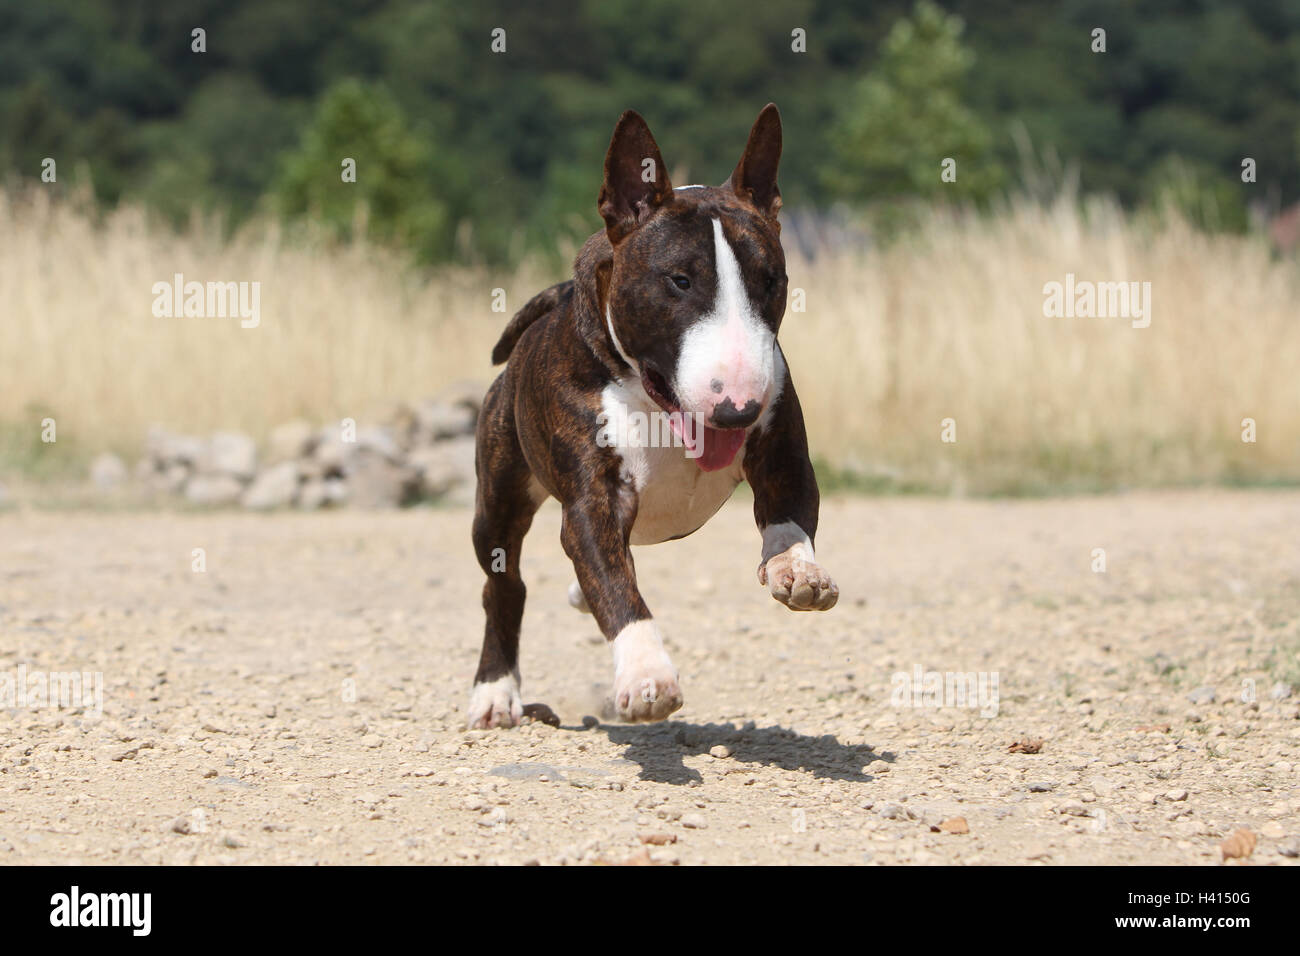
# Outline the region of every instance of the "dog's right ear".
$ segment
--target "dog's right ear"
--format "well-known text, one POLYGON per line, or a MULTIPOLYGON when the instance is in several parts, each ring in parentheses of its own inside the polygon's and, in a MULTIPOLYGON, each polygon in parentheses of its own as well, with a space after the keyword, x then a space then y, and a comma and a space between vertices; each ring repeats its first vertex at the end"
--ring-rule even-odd
POLYGON ((672 188, 661 154, 645 120, 636 111, 628 110, 621 116, 615 128, 605 160, 604 179, 598 199, 598 209, 605 222, 610 241, 615 244, 647 219, 656 208, 672 196, 672 188))

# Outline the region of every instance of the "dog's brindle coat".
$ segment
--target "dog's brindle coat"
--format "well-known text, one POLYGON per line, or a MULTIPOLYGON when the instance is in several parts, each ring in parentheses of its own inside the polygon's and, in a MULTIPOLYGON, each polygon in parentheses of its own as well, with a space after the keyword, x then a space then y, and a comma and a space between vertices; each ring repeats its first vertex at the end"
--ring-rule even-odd
POLYGON ((742 478, 753 487, 755 519, 764 539, 758 576, 775 598, 794 610, 826 610, 835 604, 838 589, 813 556, 819 497, 797 396, 775 338, 785 309, 787 285, 777 214, 782 204, 776 178, 781 149, 780 115, 770 103, 756 120, 740 163, 724 186, 671 188, 657 144, 641 116, 629 110, 617 123, 608 152, 598 206, 607 228, 588 239, 575 262, 574 277, 539 294, 514 316, 493 352, 494 363, 509 362, 487 393, 478 426, 476 461, 478 484, 472 542, 487 579, 483 594, 487 628, 467 718, 471 727, 510 726, 522 719, 517 648, 526 590, 520 574, 520 549, 537 507, 549 496, 562 503, 562 544, 578 575, 570 601, 592 614, 615 652, 615 707, 629 721, 662 720, 683 704, 677 675, 637 585, 630 546, 690 535, 718 509, 742 478), (700 414, 707 427, 677 431, 689 448, 649 448, 624 440, 600 443, 601 423, 622 420, 631 411, 700 414))

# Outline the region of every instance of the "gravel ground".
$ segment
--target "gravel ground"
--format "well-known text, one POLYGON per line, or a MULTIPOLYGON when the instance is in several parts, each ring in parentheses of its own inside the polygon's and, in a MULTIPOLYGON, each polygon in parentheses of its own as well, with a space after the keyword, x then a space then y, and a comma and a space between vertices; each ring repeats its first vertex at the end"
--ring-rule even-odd
POLYGON ((738 863, 1219 864, 1221 840, 1242 826, 1259 836, 1250 863, 1300 863, 1300 623, 1300 493, 1208 491, 1038 501, 826 500, 817 554, 841 587, 840 605, 826 614, 793 614, 774 602, 754 577, 760 544, 744 499, 735 500, 695 537, 638 551, 638 575, 682 674, 687 704, 667 723, 629 727, 600 720, 612 663, 591 619, 570 609, 555 504, 543 508, 525 547, 524 698, 550 704, 563 723, 467 733, 462 716, 481 636, 480 573, 470 556, 468 510, 254 516, 224 513, 9 512, 0 516, 0 683, 40 671, 102 672, 102 717, 94 709, 0 706, 0 863, 738 863), (984 694, 973 702, 912 693, 916 672, 984 674, 984 694), (192 570, 199 547, 207 570, 192 570))

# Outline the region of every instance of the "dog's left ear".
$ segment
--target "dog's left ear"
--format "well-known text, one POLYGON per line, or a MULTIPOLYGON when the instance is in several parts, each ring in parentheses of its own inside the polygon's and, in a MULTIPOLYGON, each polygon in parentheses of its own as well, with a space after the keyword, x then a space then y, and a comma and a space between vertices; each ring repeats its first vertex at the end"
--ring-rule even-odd
POLYGON ((748 200, 761 212, 775 219, 783 203, 776 180, 782 147, 782 133, 780 115, 776 105, 770 102, 761 111, 752 128, 743 154, 728 183, 733 192, 740 198, 748 200))

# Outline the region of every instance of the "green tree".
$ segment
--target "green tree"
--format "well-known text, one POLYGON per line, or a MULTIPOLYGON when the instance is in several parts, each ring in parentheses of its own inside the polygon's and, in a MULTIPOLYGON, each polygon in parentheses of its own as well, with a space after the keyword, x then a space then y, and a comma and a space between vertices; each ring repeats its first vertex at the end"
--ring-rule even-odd
POLYGON ((345 79, 325 93, 297 148, 286 155, 275 191, 275 206, 287 217, 310 216, 338 236, 345 236, 359 223, 365 223, 370 237, 407 246, 428 262, 448 255, 452 228, 446 204, 435 194, 432 144, 413 130, 403 111, 383 87, 345 79), (355 182, 344 181, 344 160, 355 161, 355 182))
POLYGON ((1002 181, 1002 171, 990 158, 991 133, 962 99, 963 84, 974 63, 974 54, 962 44, 963 22, 927 0, 920 0, 911 15, 896 22, 881 47, 879 59, 873 69, 850 90, 829 132, 829 159, 822 170, 823 182, 838 199, 857 200, 925 198, 987 199, 1002 181), (955 181, 945 182, 941 176, 945 159, 955 160, 955 181))

